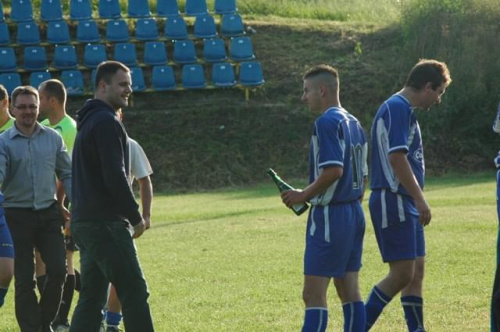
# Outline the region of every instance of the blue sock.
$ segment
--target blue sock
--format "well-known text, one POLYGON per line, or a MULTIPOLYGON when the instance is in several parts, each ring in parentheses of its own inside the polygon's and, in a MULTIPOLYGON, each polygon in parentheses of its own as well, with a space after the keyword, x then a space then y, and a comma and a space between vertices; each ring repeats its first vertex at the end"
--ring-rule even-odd
POLYGON ((376 285, 371 292, 365 305, 366 315, 366 331, 368 331, 374 324, 385 307, 385 306, 393 299, 383 293, 376 285))
POLYGON ((106 313, 106 324, 109 326, 119 326, 122 318, 122 316, 120 313, 116 313, 108 311, 106 313))
POLYGON ((311 308, 306 308, 305 313, 304 324, 301 332, 322 332, 326 331, 328 320, 328 312, 327 308, 319 307, 309 307, 311 308))
POLYGON ((405 296, 401 298, 401 303, 403 307, 406 321, 409 331, 414 332, 424 332, 423 317, 423 298, 416 296, 405 296))
POLYGON ((366 323, 366 315, 364 303, 361 300, 356 302, 351 302, 343 304, 344 322, 344 332, 364 332, 366 323))
POLYGON ((4 299, 6 295, 8 289, 6 288, 4 288, 0 287, 0 307, 2 307, 4 303, 4 299))

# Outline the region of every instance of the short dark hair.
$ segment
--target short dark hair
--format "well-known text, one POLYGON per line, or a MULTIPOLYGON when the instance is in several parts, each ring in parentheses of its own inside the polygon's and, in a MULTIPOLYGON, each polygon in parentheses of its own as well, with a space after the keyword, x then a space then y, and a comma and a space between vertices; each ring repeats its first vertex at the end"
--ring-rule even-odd
POLYGON ((419 90, 423 89, 427 83, 431 83, 432 89, 435 90, 444 83, 447 87, 451 82, 450 73, 445 63, 430 59, 420 59, 418 63, 414 66, 410 72, 406 82, 404 86, 415 88, 413 89, 419 90))
POLYGON ((43 89, 48 98, 53 97, 57 99, 61 104, 65 104, 67 96, 66 90, 64 84, 60 81, 56 79, 49 79, 49 80, 42 82, 39 86, 39 90, 43 89))
POLYGON ((32 95, 36 97, 37 101, 39 101, 39 97, 37 89, 31 86, 17 86, 13 91, 11 95, 11 101, 13 105, 16 101, 16 98, 20 95, 32 95))
POLYGON ((108 84, 111 84, 112 77, 120 70, 122 70, 128 73, 131 70, 127 66, 120 62, 116 61, 104 61, 99 64, 96 70, 96 74, 94 84, 96 89, 100 81, 104 81, 108 84))
POLYGON ((306 72, 303 76, 303 79, 315 78, 321 75, 328 74, 333 76, 338 80, 339 78, 338 71, 334 68, 328 65, 324 64, 320 64, 320 65, 315 66, 308 70, 306 72))
POLYGON ((1 84, 0 85, 0 101, 2 101, 9 98, 8 93, 5 87, 1 84))

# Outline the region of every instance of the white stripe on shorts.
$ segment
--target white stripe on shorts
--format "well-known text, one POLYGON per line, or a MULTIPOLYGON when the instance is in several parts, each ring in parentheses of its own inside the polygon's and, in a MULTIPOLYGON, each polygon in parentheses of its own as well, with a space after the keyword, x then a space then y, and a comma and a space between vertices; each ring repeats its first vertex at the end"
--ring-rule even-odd
POLYGON ((330 206, 326 205, 323 210, 324 215, 325 227, 324 232, 325 232, 324 236, 325 238, 325 242, 330 243, 330 228, 329 211, 329 207, 330 206))
POLYGON ((386 189, 382 189, 381 192, 381 204, 382 222, 382 227, 383 229, 388 227, 387 213, 386 198, 386 189))
POLYGON ((314 220, 314 214, 316 206, 315 205, 311 205, 311 209, 310 213, 311 219, 311 224, 309 232, 310 232, 310 236, 314 236, 314 235, 316 228, 316 224, 314 220))
POLYGON ((398 211, 400 222, 404 222, 405 220, 405 215, 404 211, 403 204, 402 196, 398 194, 397 193, 398 211))

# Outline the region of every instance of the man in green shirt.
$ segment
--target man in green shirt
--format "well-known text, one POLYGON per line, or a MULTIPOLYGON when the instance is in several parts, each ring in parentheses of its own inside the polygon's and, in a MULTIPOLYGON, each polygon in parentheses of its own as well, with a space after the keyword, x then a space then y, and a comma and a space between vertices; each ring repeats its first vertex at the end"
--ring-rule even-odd
POLYGON ((2 133, 9 128, 14 124, 14 118, 10 115, 9 110, 9 98, 8 93, 6 89, 3 85, 0 84, 0 134, 2 133))
MULTIPOLYGON (((40 112, 45 119, 40 124, 53 128, 60 133, 67 148, 69 156, 71 157, 73 147, 77 131, 76 127, 76 123, 66 112, 66 103, 67 95, 65 87, 61 81, 53 79, 42 82, 38 88, 40 100, 40 112)), ((54 323, 57 331, 69 331, 68 316, 75 288, 76 281, 75 272, 73 261, 73 254, 76 249, 74 240, 69 233, 69 228, 65 227, 66 260, 68 273, 66 279, 58 315, 54 323)), ((62 184, 58 181, 57 190, 57 197, 60 208, 64 217, 65 222, 69 221, 70 217, 69 213, 64 205, 65 195, 62 184)), ((36 267, 37 280, 42 288, 45 278, 45 266, 41 260, 38 254, 36 267)))

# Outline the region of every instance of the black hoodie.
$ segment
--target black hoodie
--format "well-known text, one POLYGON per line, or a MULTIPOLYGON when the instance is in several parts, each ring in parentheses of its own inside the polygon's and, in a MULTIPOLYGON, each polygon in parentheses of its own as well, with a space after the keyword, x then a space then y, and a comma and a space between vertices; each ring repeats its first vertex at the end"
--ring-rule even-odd
POLYGON ((94 99, 87 101, 83 107, 77 112, 77 134, 73 150, 72 161, 72 222, 123 221, 127 220, 133 225, 138 224, 142 219, 132 191, 127 179, 128 169, 127 133, 110 105, 100 100, 94 99))

